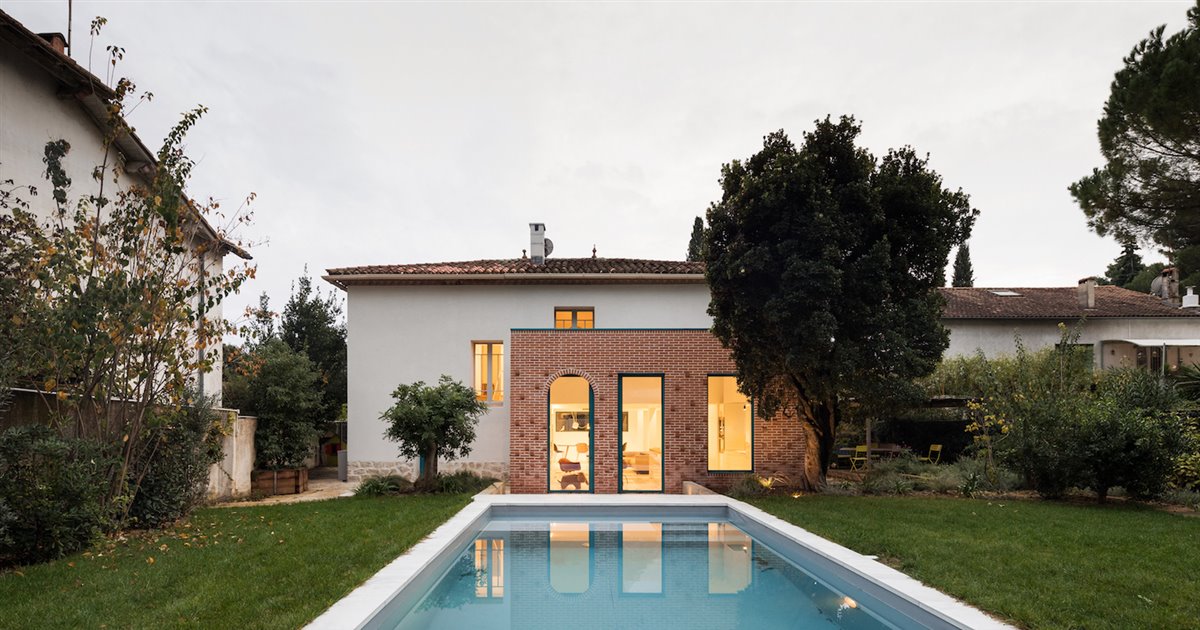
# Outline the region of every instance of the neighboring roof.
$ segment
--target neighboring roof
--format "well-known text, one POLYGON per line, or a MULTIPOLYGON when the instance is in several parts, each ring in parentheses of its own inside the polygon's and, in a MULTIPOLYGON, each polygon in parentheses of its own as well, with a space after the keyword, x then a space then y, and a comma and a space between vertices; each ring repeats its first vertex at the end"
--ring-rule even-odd
POLYGON ((1163 302, 1159 297, 1109 285, 1095 287, 1095 309, 1086 309, 1080 306, 1077 287, 997 288, 942 288, 942 293, 946 300, 943 319, 1044 319, 1075 320, 1083 318, 1176 317, 1200 317, 1200 309, 1185 309, 1163 302))
POLYGON ((351 285, 473 284, 601 284, 624 283, 655 284, 704 283, 704 265, 699 262, 614 258, 547 258, 541 266, 526 258, 514 259, 486 260, 394 265, 378 265, 328 269, 324 279, 342 288, 351 285))
MULTIPOLYGON (((99 78, 77 63, 67 55, 56 50, 46 39, 30 30, 4 11, 0 9, 0 39, 22 53, 33 63, 45 71, 58 82, 60 95, 75 98, 95 125, 103 130, 108 111, 108 102, 117 97, 116 93, 99 78)), ((157 166, 156 156, 140 139, 134 132, 120 134, 113 143, 126 159, 124 171, 136 174, 150 172, 157 166)), ((251 259, 250 254, 236 244, 223 237, 211 225, 204 216, 196 212, 202 228, 210 237, 219 241, 223 249, 246 259, 251 259)), ((188 204, 195 211, 195 206, 189 198, 188 204)))

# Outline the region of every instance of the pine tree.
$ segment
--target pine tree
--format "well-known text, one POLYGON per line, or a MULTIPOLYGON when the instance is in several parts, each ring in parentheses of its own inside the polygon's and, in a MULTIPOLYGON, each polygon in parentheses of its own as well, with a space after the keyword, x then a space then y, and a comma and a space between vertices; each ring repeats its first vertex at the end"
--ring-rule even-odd
POLYGON ((705 229, 702 217, 696 217, 694 223, 688 247, 687 257, 686 261, 702 261, 704 258, 703 253, 705 229))
POLYGON ((1122 252, 1107 269, 1107 279, 1114 285, 1125 287, 1132 282, 1135 277, 1145 269, 1145 265, 1136 250, 1136 244, 1132 241, 1126 241, 1123 245, 1122 252))
POLYGON ((973 267, 970 259, 969 246, 964 242, 958 249, 955 259, 953 270, 952 287, 972 287, 974 283, 973 267))

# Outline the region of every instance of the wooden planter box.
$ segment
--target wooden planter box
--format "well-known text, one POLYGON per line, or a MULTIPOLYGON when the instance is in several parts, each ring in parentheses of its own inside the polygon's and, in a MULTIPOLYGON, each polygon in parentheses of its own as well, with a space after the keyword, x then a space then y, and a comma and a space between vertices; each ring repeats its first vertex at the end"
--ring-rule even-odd
POLYGON ((276 471, 267 471, 263 470, 255 471, 255 478, 253 484, 253 490, 259 493, 267 495, 275 495, 298 494, 308 490, 308 469, 301 468, 276 471))

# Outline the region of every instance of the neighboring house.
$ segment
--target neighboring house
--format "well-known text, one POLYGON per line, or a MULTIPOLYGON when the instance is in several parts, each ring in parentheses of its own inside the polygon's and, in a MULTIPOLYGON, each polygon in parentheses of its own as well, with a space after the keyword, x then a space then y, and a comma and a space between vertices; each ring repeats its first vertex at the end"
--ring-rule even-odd
POLYGON ((1097 286, 1094 278, 1084 278, 1076 287, 1046 288, 943 288, 946 303, 942 321, 952 333, 946 357, 969 355, 980 352, 988 356, 1015 353, 1017 337, 1030 350, 1056 345, 1061 339, 1060 323, 1079 332, 1076 343, 1092 348, 1096 368, 1137 367, 1161 373, 1200 363, 1200 305, 1190 289, 1179 305, 1155 296, 1113 286, 1097 286))
MULTIPOLYGON (((388 472, 414 476, 419 462, 399 459, 397 445, 385 439, 381 413, 393 403, 390 394, 399 383, 435 382, 443 373, 471 385, 489 407, 480 422, 472 452, 465 460, 440 464, 443 471, 466 469, 508 478, 513 492, 681 492, 684 480, 723 488, 748 472, 800 476, 805 460, 803 430, 796 417, 754 418, 751 402, 737 390, 732 359, 710 331, 709 293, 701 263, 631 259, 545 258, 545 225, 531 224, 531 255, 520 259, 330 268, 324 278, 347 292, 348 342, 348 463, 352 480, 388 472)), ((1114 357, 1098 365, 1137 364, 1138 346, 1144 350, 1148 369, 1158 366, 1150 358, 1165 340, 1170 360, 1176 347, 1187 362, 1200 334, 1197 310, 1169 306, 1153 296, 1085 283, 1079 288, 1010 290, 944 289, 948 302, 944 322, 951 331, 950 355, 1012 353, 1014 332, 1032 349, 1059 341, 1058 322, 1071 325, 1086 314, 1081 340, 1114 357)))
MULTIPOLYGON (((93 169, 103 162, 105 149, 103 141, 107 105, 117 96, 104 82, 74 61, 65 52, 65 41, 61 33, 35 34, 6 13, 0 10, 0 181, 12 179, 15 186, 34 185, 40 194, 33 196, 20 194, 35 214, 45 218, 52 216, 55 209, 49 183, 45 180, 44 147, 50 140, 65 139, 71 147, 64 164, 72 183, 71 198, 96 191, 93 169)), ((116 139, 108 162, 116 174, 118 190, 148 183, 156 167, 155 154, 147 148, 135 134, 127 133, 116 139)), ((199 268, 209 276, 223 273, 223 256, 231 252, 249 260, 248 253, 226 240, 197 214, 201 223, 196 244, 218 242, 218 247, 197 247, 199 268)), ((206 395, 215 396, 220 404, 222 362, 218 356, 211 372, 197 376, 197 386, 206 395)), ((219 306, 208 316, 220 318, 219 306)), ((107 60, 101 60, 101 67, 107 67, 107 60)))

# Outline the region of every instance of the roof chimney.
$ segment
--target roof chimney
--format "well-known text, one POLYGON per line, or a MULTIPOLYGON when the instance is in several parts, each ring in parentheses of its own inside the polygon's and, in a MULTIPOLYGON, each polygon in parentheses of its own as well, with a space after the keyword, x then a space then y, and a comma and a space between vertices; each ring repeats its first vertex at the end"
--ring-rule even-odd
POLYGON ((541 223, 529 223, 531 240, 530 257, 534 265, 540 265, 544 264, 546 255, 545 240, 545 224, 541 223))
POLYGON ((1077 295, 1079 306, 1084 309, 1095 309, 1096 295, 1095 297, 1097 281, 1095 277, 1087 277, 1079 280, 1077 291, 1077 295))
POLYGON ((1196 295, 1193 291, 1194 287, 1190 286, 1186 288, 1187 292, 1182 298, 1182 308, 1200 308, 1200 295, 1196 295))
POLYGON ((66 39, 62 33, 52 32, 54 33, 41 33, 37 35, 46 41, 46 42, 60 54, 66 54, 66 39))

